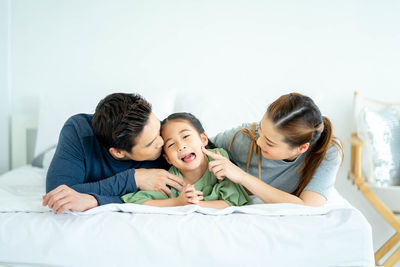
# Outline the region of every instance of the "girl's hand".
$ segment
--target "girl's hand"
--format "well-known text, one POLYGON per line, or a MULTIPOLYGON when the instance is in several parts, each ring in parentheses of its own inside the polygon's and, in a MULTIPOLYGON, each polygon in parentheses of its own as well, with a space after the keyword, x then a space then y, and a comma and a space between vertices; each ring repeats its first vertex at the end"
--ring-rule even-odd
POLYGON ((205 154, 214 159, 213 161, 209 162, 209 166, 208 167, 211 172, 213 172, 216 177, 221 180, 225 177, 229 178, 233 182, 241 184, 245 172, 237 166, 230 161, 230 160, 223 156, 217 151, 217 153, 212 153, 214 152, 209 151, 203 147, 202 149, 204 154, 205 154))
POLYGON ((190 184, 187 184, 182 190, 181 194, 177 197, 177 199, 181 206, 182 205, 197 204, 202 200, 203 200, 203 192, 195 190, 194 186, 190 184))

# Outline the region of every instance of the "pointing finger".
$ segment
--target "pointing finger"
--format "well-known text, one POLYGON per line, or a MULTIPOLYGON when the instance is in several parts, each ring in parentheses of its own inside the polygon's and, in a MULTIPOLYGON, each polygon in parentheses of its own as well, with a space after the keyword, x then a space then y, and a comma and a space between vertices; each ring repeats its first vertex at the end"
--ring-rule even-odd
POLYGON ((223 156, 219 154, 209 151, 206 149, 204 148, 206 147, 202 147, 202 149, 203 153, 210 157, 214 159, 219 159, 223 158, 223 156))

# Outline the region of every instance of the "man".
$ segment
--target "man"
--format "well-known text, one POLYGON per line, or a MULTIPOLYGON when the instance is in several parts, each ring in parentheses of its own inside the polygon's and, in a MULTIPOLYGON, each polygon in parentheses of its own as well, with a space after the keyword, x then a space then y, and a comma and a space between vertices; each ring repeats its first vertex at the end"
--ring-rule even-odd
POLYGON ((140 189, 157 191, 170 195, 171 191, 168 185, 181 190, 184 181, 164 170, 169 167, 161 155, 163 143, 160 133, 160 122, 152 112, 150 104, 138 94, 115 93, 107 96, 98 104, 94 115, 84 114, 77 114, 67 120, 61 131, 57 148, 47 174, 46 185, 47 194, 43 196, 43 206, 47 206, 57 213, 62 213, 67 210, 82 211, 101 205, 112 203, 122 203, 120 196, 140 189))

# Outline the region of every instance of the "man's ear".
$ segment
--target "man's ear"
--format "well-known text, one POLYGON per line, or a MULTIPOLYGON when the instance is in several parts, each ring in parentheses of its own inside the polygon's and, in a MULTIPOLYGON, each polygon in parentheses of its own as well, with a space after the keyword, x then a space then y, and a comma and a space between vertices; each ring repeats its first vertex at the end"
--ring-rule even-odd
POLYGON ((164 153, 163 156, 168 163, 172 165, 170 161, 168 156, 164 153))
POLYGON ((125 156, 124 150, 113 148, 115 147, 111 147, 110 149, 109 147, 109 153, 115 158, 119 160, 124 158, 125 156))
POLYGON ((310 143, 306 143, 304 144, 299 146, 298 148, 298 152, 301 154, 307 151, 310 145, 310 143))
POLYGON ((204 147, 208 144, 208 138, 205 132, 204 132, 200 134, 200 136, 202 143, 204 147))

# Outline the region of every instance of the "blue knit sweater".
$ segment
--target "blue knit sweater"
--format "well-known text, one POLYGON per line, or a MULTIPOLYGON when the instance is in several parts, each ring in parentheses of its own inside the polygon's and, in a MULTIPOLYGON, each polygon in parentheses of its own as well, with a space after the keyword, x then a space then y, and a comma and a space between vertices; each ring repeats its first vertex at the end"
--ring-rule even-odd
POLYGON ((154 161, 118 161, 112 157, 105 147, 102 146, 94 135, 91 124, 93 115, 85 114, 77 114, 68 119, 64 125, 61 131, 56 151, 53 159, 48 170, 46 182, 46 191, 48 192, 60 185, 64 184, 79 192, 93 195, 97 200, 99 205, 111 203, 122 203, 120 196, 128 193, 135 192, 138 190, 135 180, 135 169, 142 168, 157 168, 168 169, 169 165, 165 161, 162 156, 158 159, 154 161))

